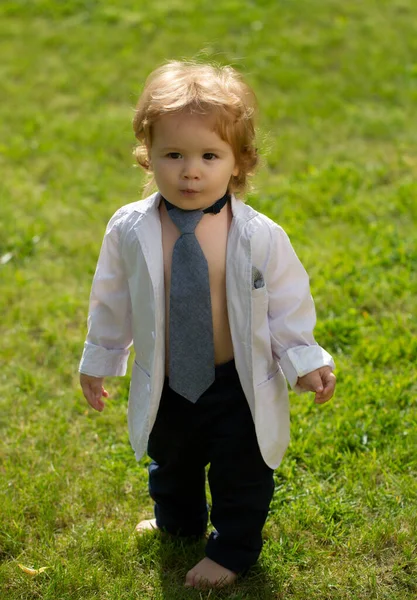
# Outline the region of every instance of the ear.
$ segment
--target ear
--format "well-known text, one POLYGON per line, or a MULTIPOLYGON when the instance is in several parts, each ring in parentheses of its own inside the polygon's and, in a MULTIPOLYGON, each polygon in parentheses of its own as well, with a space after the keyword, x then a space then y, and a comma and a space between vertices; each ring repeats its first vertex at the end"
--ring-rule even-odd
POLYGON ((239 171, 240 171, 239 167, 237 163, 235 163, 235 166, 232 172, 232 175, 236 177, 237 176, 239 175, 239 171))

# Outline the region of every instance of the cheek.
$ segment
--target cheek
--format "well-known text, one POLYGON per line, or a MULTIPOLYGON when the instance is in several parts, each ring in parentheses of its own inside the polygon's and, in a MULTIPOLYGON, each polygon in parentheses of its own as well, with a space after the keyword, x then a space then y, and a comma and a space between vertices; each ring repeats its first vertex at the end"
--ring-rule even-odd
POLYGON ((163 162, 156 162, 154 165, 154 174, 155 178, 165 179, 169 179, 172 174, 173 169, 163 162))
POLYGON ((225 161, 222 166, 222 174, 225 178, 229 178, 232 176, 236 176, 238 173, 239 169, 235 160, 234 157, 230 157, 225 161))

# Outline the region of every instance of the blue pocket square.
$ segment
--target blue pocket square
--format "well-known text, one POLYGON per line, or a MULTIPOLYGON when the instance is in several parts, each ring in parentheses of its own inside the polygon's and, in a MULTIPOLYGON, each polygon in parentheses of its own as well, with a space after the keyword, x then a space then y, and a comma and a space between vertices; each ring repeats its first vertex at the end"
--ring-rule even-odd
POLYGON ((257 268, 253 266, 252 269, 252 288, 254 289, 258 289, 264 287, 265 285, 264 279, 262 273, 257 268))

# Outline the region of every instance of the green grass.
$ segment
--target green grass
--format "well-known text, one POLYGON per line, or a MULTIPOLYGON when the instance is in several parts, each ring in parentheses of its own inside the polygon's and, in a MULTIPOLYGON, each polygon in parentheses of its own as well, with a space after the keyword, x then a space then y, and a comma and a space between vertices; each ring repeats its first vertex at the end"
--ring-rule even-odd
POLYGON ((256 1, 156 0, 151 3, 89 1, 5 0, 0 5, 0 173, 0 315, 0 503, 0 595, 2 599, 202 599, 409 599, 417 597, 417 413, 416 409, 417 125, 417 16, 413 0, 339 2, 335 0, 256 1), (132 110, 146 75, 167 58, 195 57, 201 50, 206 57, 241 68, 260 99, 259 142, 264 159, 248 201, 284 226, 309 273, 318 313, 317 340, 336 356, 339 389, 332 403, 317 408, 309 396, 292 397, 292 443, 276 476, 276 491, 266 527, 263 557, 247 578, 229 592, 184 591, 182 584, 186 571, 202 556, 202 545, 184 545, 151 535, 137 541, 132 532, 139 518, 152 514, 147 491, 146 458, 138 466, 128 443, 126 417, 128 378, 109 381, 112 399, 103 415, 89 411, 78 387, 77 368, 84 338, 89 288, 105 225, 115 208, 139 198, 143 175, 133 166, 132 110), (18 563, 50 569, 32 579, 18 568, 18 563))

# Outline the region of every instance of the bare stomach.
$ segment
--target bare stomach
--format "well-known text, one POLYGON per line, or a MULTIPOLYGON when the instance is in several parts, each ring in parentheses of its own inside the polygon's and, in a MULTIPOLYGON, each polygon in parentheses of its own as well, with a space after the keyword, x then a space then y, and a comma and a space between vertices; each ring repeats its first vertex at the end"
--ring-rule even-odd
POLYGON ((216 365, 222 364, 227 362, 233 359, 234 355, 233 346, 228 321, 226 326, 222 327, 217 331, 215 328, 214 333, 214 340, 215 362, 216 365))
MULTIPOLYGON (((228 362, 233 359, 234 355, 233 346, 227 312, 228 311, 223 308, 219 311, 214 302, 212 306, 213 314, 213 336, 214 344, 215 364, 218 365, 228 362)), ((165 373, 168 377, 169 369, 169 332, 167 326, 166 339, 166 350, 165 373)), ((169 323, 169 314, 167 314, 166 323, 169 323)))

